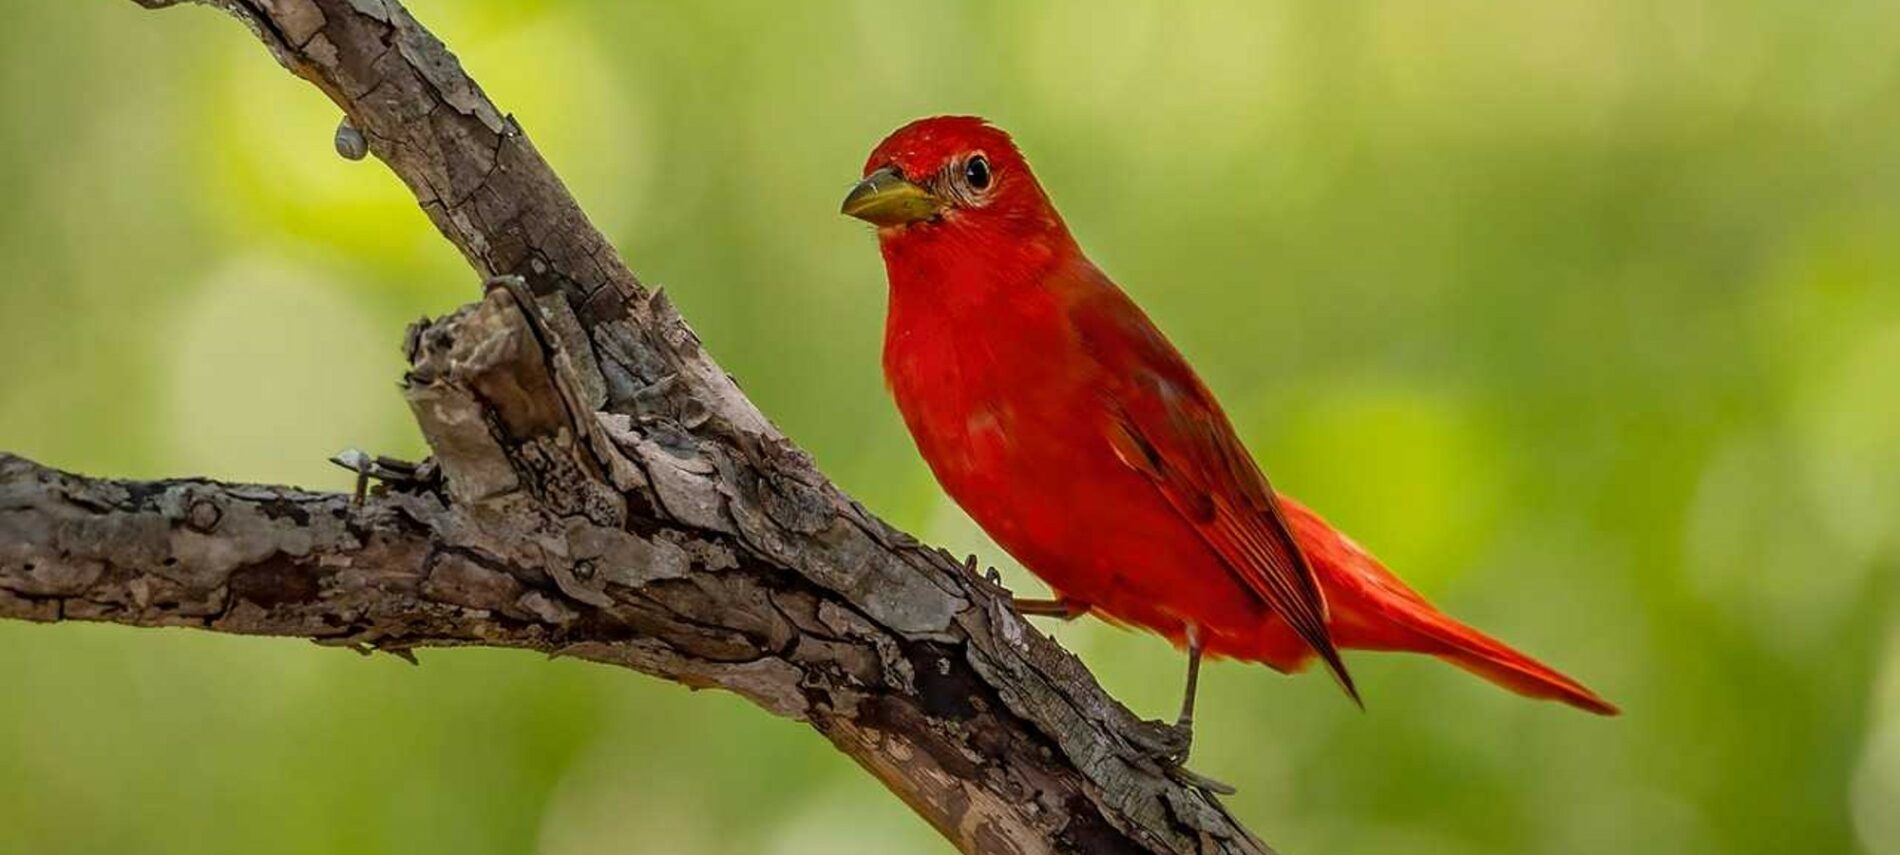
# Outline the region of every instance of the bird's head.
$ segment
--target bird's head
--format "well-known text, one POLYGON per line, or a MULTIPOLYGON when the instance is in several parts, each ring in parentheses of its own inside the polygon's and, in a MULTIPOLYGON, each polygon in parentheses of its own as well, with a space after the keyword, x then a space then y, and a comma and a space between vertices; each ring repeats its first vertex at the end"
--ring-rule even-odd
POLYGON ((864 165, 862 178, 845 198, 840 212, 876 225, 884 245, 962 243, 958 238, 1034 242, 1068 241, 1067 230, 1008 134, 978 117, 942 116, 913 121, 892 133, 874 149, 864 165))

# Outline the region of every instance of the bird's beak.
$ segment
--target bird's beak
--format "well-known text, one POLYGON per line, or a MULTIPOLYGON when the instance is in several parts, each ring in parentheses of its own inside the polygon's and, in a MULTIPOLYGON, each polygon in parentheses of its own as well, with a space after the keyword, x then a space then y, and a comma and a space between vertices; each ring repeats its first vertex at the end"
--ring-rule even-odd
POLYGON ((932 218, 942 211, 944 204, 926 189, 905 179, 893 167, 884 167, 873 172, 858 183, 845 198, 841 207, 841 213, 884 227, 905 224, 932 218))

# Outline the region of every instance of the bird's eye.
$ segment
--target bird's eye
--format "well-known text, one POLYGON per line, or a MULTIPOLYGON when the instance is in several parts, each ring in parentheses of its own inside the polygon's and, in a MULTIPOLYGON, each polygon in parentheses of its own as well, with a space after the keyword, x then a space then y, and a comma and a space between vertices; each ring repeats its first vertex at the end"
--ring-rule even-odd
POLYGON ((988 188, 992 180, 992 175, 989 163, 983 155, 975 155, 966 162, 964 168, 964 180, 971 189, 977 191, 982 191, 988 188))

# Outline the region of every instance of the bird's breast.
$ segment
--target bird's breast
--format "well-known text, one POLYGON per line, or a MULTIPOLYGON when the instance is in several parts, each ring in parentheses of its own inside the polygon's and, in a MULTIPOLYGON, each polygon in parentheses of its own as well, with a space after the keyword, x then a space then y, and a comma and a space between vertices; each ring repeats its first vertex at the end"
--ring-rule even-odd
POLYGON ((1102 490, 1112 493, 1131 473, 1113 457, 1112 448, 1100 439, 1101 403, 1099 369, 1080 349, 1055 307, 1031 303, 992 311, 984 319, 946 325, 937 314, 913 319, 897 314, 887 332, 885 368, 891 391, 920 453, 946 492, 982 527, 1026 564, 1048 566, 1032 556, 1053 552, 1079 522, 1073 514, 1077 503, 1102 490))
POLYGON ((922 456, 953 495, 981 488, 984 482, 1002 477, 1011 457, 1011 437, 1019 432, 1023 411, 1034 402, 1018 400, 999 370, 996 360, 978 340, 961 341, 920 331, 912 336, 900 336, 887 343, 886 372, 891 391, 922 456))

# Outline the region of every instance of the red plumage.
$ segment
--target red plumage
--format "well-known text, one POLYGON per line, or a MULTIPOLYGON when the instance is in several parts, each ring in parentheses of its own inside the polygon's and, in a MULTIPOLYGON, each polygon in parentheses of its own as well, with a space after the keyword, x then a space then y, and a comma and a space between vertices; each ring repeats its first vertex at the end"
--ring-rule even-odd
POLYGON ((917 446, 945 490, 1004 548, 1066 600, 1115 621, 1152 630, 1182 645, 1197 640, 1209 654, 1263 662, 1281 671, 1297 671, 1318 654, 1351 695, 1358 697, 1337 648, 1413 651, 1435 655, 1519 693, 1610 715, 1616 708, 1570 679, 1439 612, 1307 508, 1274 493, 1205 385, 1138 307, 1082 253, 1007 135, 977 118, 940 117, 907 124, 878 146, 865 165, 866 180, 845 210, 876 223, 891 290, 883 361, 887 380, 917 446))

